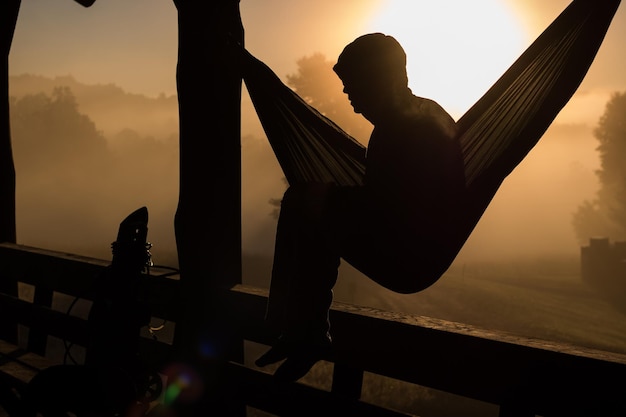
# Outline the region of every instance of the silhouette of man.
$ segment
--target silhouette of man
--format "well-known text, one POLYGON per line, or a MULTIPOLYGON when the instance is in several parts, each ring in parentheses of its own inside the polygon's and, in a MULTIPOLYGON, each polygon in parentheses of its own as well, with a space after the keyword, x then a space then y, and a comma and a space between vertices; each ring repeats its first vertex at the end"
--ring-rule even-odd
POLYGON ((283 198, 277 229, 273 268, 266 320, 279 336, 274 346, 256 361, 260 367, 286 359, 274 375, 283 380, 298 380, 331 349, 328 314, 341 257, 376 282, 392 290, 403 293, 417 292, 431 285, 443 274, 453 260, 455 251, 449 250, 460 242, 456 234, 465 187, 463 163, 454 119, 434 101, 413 95, 408 86, 405 52, 395 38, 379 33, 362 35, 345 47, 333 69, 343 82, 344 89, 356 113, 360 113, 374 125, 366 155, 364 186, 342 187, 325 184, 300 184, 289 187, 283 198))

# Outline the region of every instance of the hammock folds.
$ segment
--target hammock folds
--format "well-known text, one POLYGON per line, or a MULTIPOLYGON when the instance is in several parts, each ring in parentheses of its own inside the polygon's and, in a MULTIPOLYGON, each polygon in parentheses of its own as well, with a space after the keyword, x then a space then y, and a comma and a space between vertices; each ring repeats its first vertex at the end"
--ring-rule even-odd
POLYGON ((245 51, 245 59, 243 70, 243 78, 252 101, 273 150, 289 184, 308 182, 334 183, 338 185, 361 185, 364 177, 366 148, 332 121, 320 113, 284 84, 268 66, 245 51))
MULTIPOLYGON (((536 144, 579 86, 593 61, 621 0, 573 0, 569 5, 496 82, 458 121, 459 137, 464 159, 468 200, 465 238, 469 235, 503 181, 536 144)), ((292 184, 300 182, 333 182, 339 185, 362 185, 365 166, 365 147, 308 104, 288 87, 262 62, 248 54, 245 60, 243 78, 260 120, 288 182, 292 184)))

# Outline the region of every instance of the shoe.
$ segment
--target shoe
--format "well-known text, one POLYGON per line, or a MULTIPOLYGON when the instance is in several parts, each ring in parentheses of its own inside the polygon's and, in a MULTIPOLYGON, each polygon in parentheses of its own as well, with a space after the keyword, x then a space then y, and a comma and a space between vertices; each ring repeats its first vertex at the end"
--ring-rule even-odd
POLYGON ((281 361, 285 359, 292 353, 295 348, 293 344, 288 342, 281 336, 273 346, 265 353, 261 356, 255 361, 255 365, 259 367, 264 367, 281 361))
POLYGON ((320 340, 310 341, 297 341, 291 340, 287 337, 281 336, 273 347, 254 362, 257 366, 262 367, 285 360, 279 367, 274 374, 275 379, 282 382, 292 382, 298 380, 308 373, 311 368, 320 360, 329 355, 332 347, 332 341, 329 335, 327 335, 320 340))

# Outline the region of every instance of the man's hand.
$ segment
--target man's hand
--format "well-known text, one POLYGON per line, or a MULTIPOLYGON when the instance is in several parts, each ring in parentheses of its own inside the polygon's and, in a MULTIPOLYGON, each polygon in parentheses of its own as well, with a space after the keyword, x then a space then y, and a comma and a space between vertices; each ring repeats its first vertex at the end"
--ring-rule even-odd
POLYGON ((94 4, 96 0, 74 0, 78 3, 85 7, 89 7, 94 4))

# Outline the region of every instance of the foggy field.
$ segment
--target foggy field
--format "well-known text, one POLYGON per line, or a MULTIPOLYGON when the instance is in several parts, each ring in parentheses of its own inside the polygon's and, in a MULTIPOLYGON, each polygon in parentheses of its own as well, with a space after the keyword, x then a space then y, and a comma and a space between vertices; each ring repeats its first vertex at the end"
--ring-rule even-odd
MULTIPOLYGON (((335 300, 383 309, 427 316, 470 324, 487 329, 503 331, 525 336, 561 342, 626 354, 626 299, 619 305, 611 304, 604 295, 581 280, 579 258, 574 255, 523 261, 480 263, 453 265, 447 273, 431 287, 419 293, 410 295, 398 294, 385 289, 367 278, 345 262, 341 265, 339 278, 335 290, 335 300)), ((256 257, 244 257, 244 283, 261 286, 268 286, 271 267, 271 259, 256 257)))
MULTIPOLYGON (((598 291, 581 281, 578 258, 572 257, 553 260, 514 262, 506 264, 487 263, 463 266, 454 266, 433 286, 420 293, 412 295, 395 294, 356 274, 349 274, 343 282, 339 280, 336 299, 390 310, 435 317, 447 320, 467 323, 487 329, 505 331, 525 336, 568 343, 620 353, 626 353, 626 316, 604 298, 598 291)), ((622 308, 626 304, 623 299, 622 308)))
MULTIPOLYGON (((561 342, 620 353, 626 353, 626 317, 592 288, 581 281, 577 257, 506 263, 489 263, 454 267, 434 285, 421 293, 410 295, 402 295, 383 289, 344 263, 335 292, 335 299, 378 308, 434 317, 471 324, 485 329, 509 332, 518 335, 561 342)), ((365 373, 362 398, 368 402, 388 406, 424 417, 476 416, 485 417, 498 415, 498 407, 379 376, 365 373)), ((332 364, 320 363, 303 379, 305 383, 329 390, 332 364)), ((263 351, 263 347, 253 345, 249 347, 250 362, 263 351)), ((249 415, 259 417, 268 415, 254 410, 249 415)))

